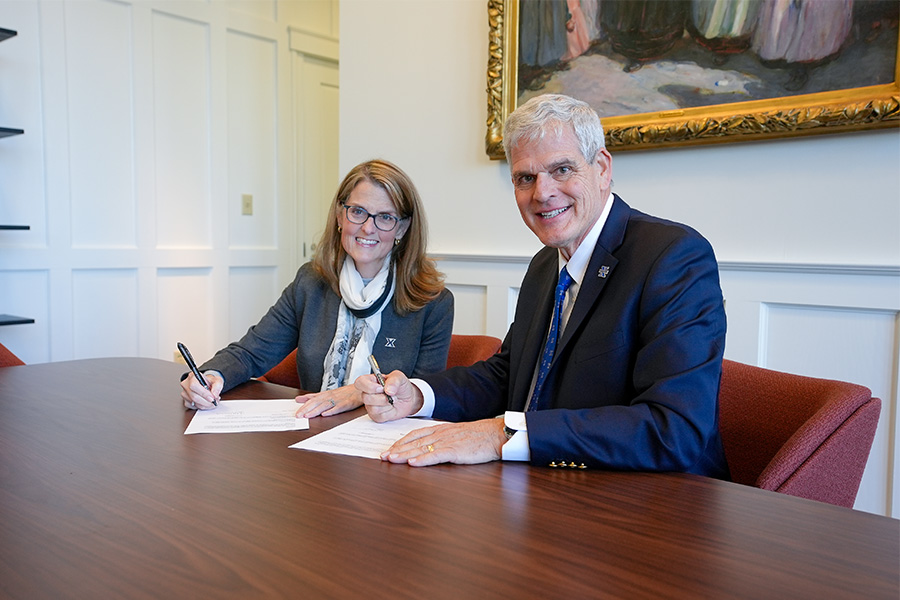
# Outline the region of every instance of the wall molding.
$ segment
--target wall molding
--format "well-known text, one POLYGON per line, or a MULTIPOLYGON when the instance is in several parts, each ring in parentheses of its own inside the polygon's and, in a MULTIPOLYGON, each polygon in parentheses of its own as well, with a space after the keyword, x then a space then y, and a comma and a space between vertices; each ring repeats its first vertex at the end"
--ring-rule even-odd
POLYGON ((489 263, 512 264, 522 264, 527 265, 533 256, 493 255, 489 254, 482 255, 468 254, 444 253, 429 253, 429 256, 436 261, 447 261, 469 263, 489 263))
POLYGON ((805 274, 885 276, 893 277, 900 276, 900 265, 831 264, 819 263, 789 263, 742 261, 719 261, 720 270, 753 272, 805 274))
MULTIPOLYGON (((900 265, 882 265, 819 263, 789 263, 750 261, 719 261, 719 269, 729 271, 801 274, 811 274, 884 276, 895 277, 900 276, 900 265)), ((447 261, 469 263, 490 263, 527 265, 533 256, 445 253, 430 253, 429 256, 436 261, 447 261)))
POLYGON ((289 27, 289 41, 291 50, 318 57, 335 62, 339 62, 339 42, 338 38, 314 32, 307 31, 297 28, 289 27))

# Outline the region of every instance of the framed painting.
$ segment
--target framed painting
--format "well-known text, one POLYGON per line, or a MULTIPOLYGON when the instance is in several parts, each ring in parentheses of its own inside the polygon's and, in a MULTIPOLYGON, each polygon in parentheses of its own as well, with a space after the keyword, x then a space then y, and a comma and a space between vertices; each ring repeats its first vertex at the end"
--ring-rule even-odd
POLYGON ((519 104, 542 93, 565 93, 590 103, 602 118, 609 148, 634 149, 737 141, 900 126, 900 104, 898 20, 900 5, 896 0, 489 0, 488 106, 486 152, 492 158, 503 158, 502 123, 519 104))

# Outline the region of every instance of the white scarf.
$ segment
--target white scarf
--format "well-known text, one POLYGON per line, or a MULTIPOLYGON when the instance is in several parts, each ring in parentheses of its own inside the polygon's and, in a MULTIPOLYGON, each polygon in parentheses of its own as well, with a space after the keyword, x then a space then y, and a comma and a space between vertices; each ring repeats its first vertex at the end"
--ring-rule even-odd
POLYGON ((382 311, 393 296, 395 285, 390 266, 390 253, 385 259, 380 271, 368 284, 364 284, 351 258, 346 256, 339 278, 342 301, 339 310, 334 338, 324 360, 324 370, 321 391, 333 389, 350 384, 358 377, 371 372, 367 357, 372 353, 376 334, 380 329, 382 311))

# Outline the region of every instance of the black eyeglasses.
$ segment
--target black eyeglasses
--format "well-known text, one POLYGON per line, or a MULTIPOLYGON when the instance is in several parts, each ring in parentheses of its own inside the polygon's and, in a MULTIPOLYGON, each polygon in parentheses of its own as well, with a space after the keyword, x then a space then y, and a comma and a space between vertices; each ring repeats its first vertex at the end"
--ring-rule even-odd
POLYGON ((371 214, 368 211, 361 207, 350 205, 342 204, 345 209, 347 218, 351 223, 358 224, 363 224, 370 218, 372 218, 376 228, 382 231, 389 232, 395 229, 400 222, 409 217, 399 217, 386 213, 371 214))

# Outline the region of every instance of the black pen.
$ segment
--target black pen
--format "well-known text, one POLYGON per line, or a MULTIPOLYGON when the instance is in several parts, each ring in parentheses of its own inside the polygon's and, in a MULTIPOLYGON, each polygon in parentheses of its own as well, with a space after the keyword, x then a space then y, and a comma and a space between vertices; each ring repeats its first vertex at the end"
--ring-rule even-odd
MULTIPOLYGON (((202 386, 211 392, 212 391, 207 381, 199 371, 193 359, 191 354, 185 345, 181 342, 177 342, 177 346, 188 366, 202 386)), ((217 406, 217 402, 214 398, 212 401, 215 406, 217 406)))
MULTIPOLYGON (((377 362, 374 355, 369 355, 368 359, 377 380, 383 388, 385 384, 385 380, 383 375, 380 370, 377 362)), ((386 394, 385 394, 389 403, 393 406, 394 402, 392 397, 386 394)))

